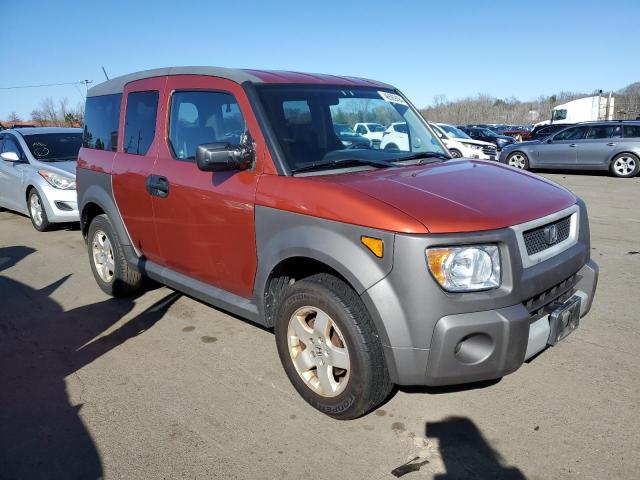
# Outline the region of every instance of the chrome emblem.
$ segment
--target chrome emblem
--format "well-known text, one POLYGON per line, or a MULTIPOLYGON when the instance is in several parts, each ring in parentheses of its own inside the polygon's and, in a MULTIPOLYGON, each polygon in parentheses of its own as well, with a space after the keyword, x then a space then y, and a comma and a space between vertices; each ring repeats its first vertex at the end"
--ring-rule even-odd
POLYGON ((556 243, 558 239, 558 235, 557 226, 554 224, 548 226, 544 228, 543 233, 544 238, 545 242, 549 245, 552 245, 556 243))

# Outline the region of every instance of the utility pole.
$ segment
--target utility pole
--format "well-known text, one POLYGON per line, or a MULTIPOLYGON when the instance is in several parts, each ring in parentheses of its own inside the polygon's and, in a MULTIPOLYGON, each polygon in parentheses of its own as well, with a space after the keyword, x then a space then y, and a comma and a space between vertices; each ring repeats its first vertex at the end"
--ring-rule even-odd
POLYGON ((88 89, 90 84, 94 82, 86 79, 79 82, 85 86, 85 96, 89 95, 88 94, 88 89))

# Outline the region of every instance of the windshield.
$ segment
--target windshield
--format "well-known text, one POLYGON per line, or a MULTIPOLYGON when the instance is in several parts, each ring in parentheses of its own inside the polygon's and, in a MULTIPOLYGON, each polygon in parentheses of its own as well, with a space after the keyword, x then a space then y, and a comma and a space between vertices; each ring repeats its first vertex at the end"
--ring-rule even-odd
POLYGON ((483 129, 479 129, 484 136, 491 137, 491 138, 499 136, 496 133, 489 129, 485 129, 487 128, 483 129))
MULTIPOLYGON (((374 88, 322 87, 302 85, 264 85, 257 88, 269 121, 288 164, 292 171, 302 170, 309 166, 329 162, 337 163, 346 160, 392 163, 420 153, 448 156, 441 143, 418 115, 405 102, 402 97, 389 90, 379 90, 374 88), (354 133, 353 126, 358 123, 374 123, 380 125, 392 125, 397 128, 386 128, 381 141, 373 142, 354 133), (348 135, 359 137, 366 141, 349 140, 348 135)), ((326 168, 337 168, 329 164, 326 168)))
POLYGON ((22 135, 31 153, 36 160, 44 162, 69 161, 77 160, 78 153, 82 144, 82 131, 75 133, 58 133, 22 135))
POLYGON ((466 133, 459 129, 451 125, 439 124, 438 125, 439 127, 452 137, 456 138, 467 139, 472 139, 466 133))
POLYGON ((355 131, 350 127, 347 125, 342 125, 336 124, 335 126, 334 124, 334 129, 335 133, 339 136, 353 136, 357 135, 355 131))

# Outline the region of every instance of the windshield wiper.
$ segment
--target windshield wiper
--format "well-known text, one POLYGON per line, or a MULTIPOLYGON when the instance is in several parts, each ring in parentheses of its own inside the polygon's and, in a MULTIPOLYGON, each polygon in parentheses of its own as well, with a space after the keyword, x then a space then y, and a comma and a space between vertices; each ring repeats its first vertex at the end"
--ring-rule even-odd
POLYGON ((292 170, 292 173, 297 173, 316 170, 317 169, 338 167, 355 164, 359 164, 383 168, 396 167, 398 166, 387 162, 369 159, 353 158, 344 159, 324 162, 318 162, 302 166, 292 170))
POLYGON ((436 158, 445 161, 451 159, 452 157, 444 153, 438 152, 420 152, 413 155, 398 158, 396 161, 404 161, 420 159, 419 165, 420 164, 428 163, 425 161, 430 158, 436 158))

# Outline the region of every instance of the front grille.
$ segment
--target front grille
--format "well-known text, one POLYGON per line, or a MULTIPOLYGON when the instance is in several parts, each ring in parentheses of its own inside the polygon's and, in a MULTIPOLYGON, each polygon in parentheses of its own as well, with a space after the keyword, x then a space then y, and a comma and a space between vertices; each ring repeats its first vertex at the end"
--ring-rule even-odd
POLYGON ((496 155, 497 151, 495 146, 484 146, 483 145, 482 150, 485 155, 496 155))
POLYGON ((563 281, 544 291, 524 301, 523 304, 530 314, 534 317, 549 313, 548 308, 551 304, 559 304, 565 301, 573 295, 575 287, 581 277, 576 273, 563 281))
POLYGON ((527 252, 529 256, 539 253, 569 238, 571 227, 571 216, 566 217, 561 219, 535 228, 524 232, 523 236, 527 252), (555 239, 549 237, 546 231, 548 228, 554 226, 556 227, 557 235, 555 239))

